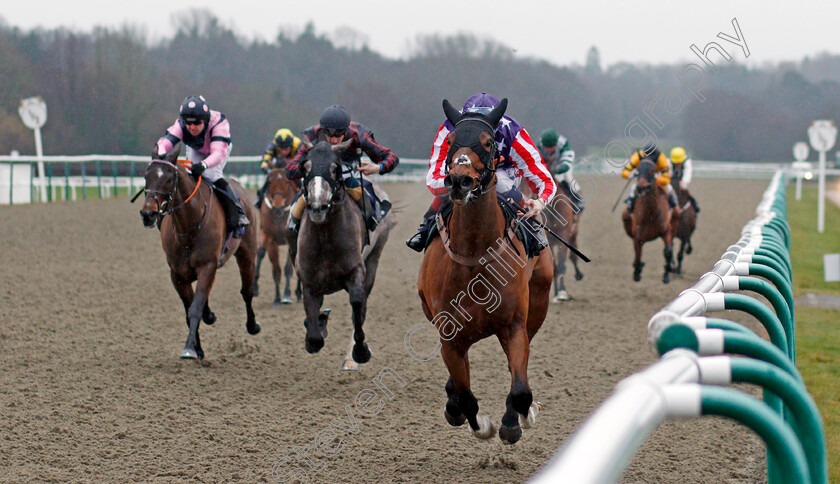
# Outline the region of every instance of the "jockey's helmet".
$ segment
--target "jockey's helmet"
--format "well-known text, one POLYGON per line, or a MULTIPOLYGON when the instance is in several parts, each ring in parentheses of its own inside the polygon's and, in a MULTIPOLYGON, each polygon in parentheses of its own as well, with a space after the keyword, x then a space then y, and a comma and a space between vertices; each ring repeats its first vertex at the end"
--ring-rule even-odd
POLYGON ((344 107, 337 105, 332 105, 324 110, 319 122, 321 128, 329 130, 348 130, 350 123, 350 116, 344 107))
POLYGON ((279 148, 287 148, 292 146, 294 141, 294 137, 293 133, 288 129, 284 128, 279 130, 275 134, 274 141, 275 145, 279 148))
POLYGON ((542 133, 541 138, 541 145, 544 147, 555 147, 558 143, 559 137, 557 133, 554 129, 547 129, 542 133))
POLYGON ((468 113, 466 112, 487 114, 500 103, 500 100, 494 96, 485 92, 483 92, 474 94, 467 99, 462 109, 462 113, 468 113))
POLYGON ((193 95, 187 97, 182 103, 179 114, 180 118, 186 121, 204 120, 206 123, 210 117, 210 109, 204 97, 199 95, 193 95))
POLYGON ((681 147, 676 147, 671 150, 670 155, 671 161, 676 164, 679 164, 684 162, 686 158, 686 154, 685 150, 681 147))

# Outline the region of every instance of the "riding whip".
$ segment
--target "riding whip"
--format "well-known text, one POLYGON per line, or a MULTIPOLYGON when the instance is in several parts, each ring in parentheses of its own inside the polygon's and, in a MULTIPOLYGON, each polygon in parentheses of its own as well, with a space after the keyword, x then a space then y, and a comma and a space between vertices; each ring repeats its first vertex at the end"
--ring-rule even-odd
POLYGON ((623 196, 628 186, 635 176, 635 174, 630 176, 629 175, 627 182, 620 192, 619 196, 614 205, 612 208, 611 212, 614 212, 619 203, 623 196))
MULTIPOLYGON (((589 258, 573 245, 555 233, 544 224, 537 221, 535 221, 537 226, 541 227, 547 232, 569 248, 574 253, 585 262, 591 262, 591 259, 589 258)), ((508 206, 524 214, 528 212, 517 205, 510 202, 503 198, 498 198, 501 200, 508 206)), ((517 223, 522 224, 521 218, 517 217, 516 219, 517 223)))
POLYGON ((134 195, 130 201, 130 203, 134 203, 137 198, 144 192, 145 188, 146 187, 143 187, 134 195))

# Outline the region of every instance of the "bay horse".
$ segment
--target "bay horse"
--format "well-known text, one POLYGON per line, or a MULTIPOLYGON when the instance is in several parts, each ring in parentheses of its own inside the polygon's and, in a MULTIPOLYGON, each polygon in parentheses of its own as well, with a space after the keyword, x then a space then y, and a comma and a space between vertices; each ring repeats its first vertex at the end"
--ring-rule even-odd
MULTIPOLYGON (((296 191, 292 183, 286 177, 283 169, 272 169, 267 176, 267 184, 266 193, 260 211, 261 242, 257 254, 254 287, 254 296, 258 295, 258 284, 261 264, 267 252, 272 268, 272 273, 275 289, 275 298, 273 302, 275 306, 292 303, 290 286, 294 268, 292 262, 291 252, 287 250, 284 267, 281 268, 279 246, 288 244, 287 237, 286 222, 288 218, 290 207, 296 191), (282 299, 280 293, 280 281, 285 274, 285 286, 282 299)), ((298 301, 302 297, 299 280, 296 292, 298 301)))
MULTIPOLYGON (((159 222, 162 244, 170 270, 171 281, 183 303, 189 332, 185 346, 179 357, 186 359, 204 359, 199 336, 199 322, 211 325, 217 320, 209 305, 209 295, 218 270, 234 254, 242 277, 241 294, 246 306, 246 331, 253 336, 261 331, 260 325, 256 322, 252 304, 256 248, 256 224, 248 225, 242 239, 232 238, 228 250, 222 255, 228 233, 222 205, 213 193, 212 183, 200 177, 197 182, 178 161, 181 146, 177 146, 161 157, 155 148, 145 174, 145 200, 140 213, 145 227, 152 228, 159 222)), ((244 200, 247 195, 245 190, 233 180, 229 180, 230 187, 244 200)), ((254 209, 245 203, 245 212, 249 220, 254 220, 254 209)))
POLYGON ((683 172, 683 164, 674 164, 673 169, 671 183, 673 188, 677 194, 681 213, 674 237, 680 240, 680 247, 676 257, 677 261, 676 267, 671 271, 677 274, 681 274, 682 264, 684 254, 689 255, 693 252, 693 247, 691 241, 691 237, 696 227, 697 214, 693 205, 690 201, 690 195, 687 189, 682 188, 680 184, 683 172))
POLYGON ((318 142, 307 152, 308 158, 303 165, 303 189, 307 199, 306 214, 302 219, 293 259, 301 285, 306 316, 304 323, 306 328, 305 349, 310 353, 317 353, 324 346, 329 312, 320 310, 325 295, 344 290, 348 292, 352 309, 353 339, 352 359, 358 363, 367 363, 372 356, 366 342, 363 327, 365 320, 368 298, 373 287, 380 257, 390 231, 396 222, 392 212, 388 212, 367 241, 365 218, 359 205, 347 193, 342 177, 342 168, 335 152, 347 147, 341 144, 333 146, 323 140, 318 142))
POLYGON ((670 210, 668 202, 667 194, 664 188, 659 186, 655 179, 655 164, 650 160, 645 159, 641 161, 637 168, 635 189, 636 197, 633 214, 625 208, 622 214, 622 219, 626 233, 633 240, 635 254, 633 279, 637 282, 641 280, 641 274, 644 264, 641 260, 642 254, 642 246, 647 242, 661 237, 665 245, 663 253, 665 259, 664 272, 662 279, 662 283, 669 283, 673 260, 672 241, 678 221, 678 210, 670 210))
POLYGON ((497 160, 494 132, 507 107, 507 98, 489 113, 460 113, 446 99, 442 103, 447 118, 455 127, 448 137, 449 148, 445 186, 454 205, 447 227, 439 215, 437 224, 443 235, 432 240, 425 252, 418 277, 418 292, 425 315, 438 329, 441 345, 441 355, 450 375, 445 387, 448 398, 443 415, 450 425, 459 426, 468 421, 473 434, 479 439, 489 439, 496 433, 496 426, 487 415, 478 415, 478 402, 471 390, 468 350, 474 343, 491 336, 497 337, 507 357, 512 383, 498 435, 504 443, 516 443, 521 437, 523 428, 531 428, 540 406, 534 402, 527 375, 530 343, 541 326, 547 312, 553 271, 551 252, 543 250, 536 258, 527 259, 525 248, 508 223, 497 200, 495 166, 497 160))

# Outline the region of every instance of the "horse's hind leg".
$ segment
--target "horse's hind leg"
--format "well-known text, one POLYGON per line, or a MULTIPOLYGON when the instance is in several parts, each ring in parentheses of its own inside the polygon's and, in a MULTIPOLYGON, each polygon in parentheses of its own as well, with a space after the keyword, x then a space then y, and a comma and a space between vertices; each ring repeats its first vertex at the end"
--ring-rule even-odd
POLYGON ((279 258, 279 246, 273 242, 268 245, 267 250, 272 269, 272 275, 275 291, 275 297, 273 303, 274 306, 278 306, 282 304, 280 292, 280 283, 283 276, 279 258))
POLYGON ((553 302, 567 301, 569 297, 565 286, 566 260, 568 253, 568 249, 564 245, 558 248, 554 254, 554 260, 555 264, 553 273, 554 285, 554 295, 553 302))
MULTIPOLYGON (((579 281, 583 279, 584 275, 578 266, 579 257, 575 253, 570 251, 569 259, 570 259, 574 267, 575 271, 575 280, 579 281)), ((577 246, 577 233, 576 231, 571 240, 572 245, 577 246)))
POLYGON ((266 249, 264 245, 260 245, 257 252, 256 264, 254 280, 253 292, 253 296, 256 297, 259 295, 259 290, 258 281, 260 274, 260 270, 261 264, 266 254, 266 249))
POLYGON ((529 339, 526 331, 522 324, 515 321, 506 331, 497 335, 507 356, 512 379, 510 392, 506 399, 506 412, 502 418, 499 436, 503 443, 510 444, 516 443, 520 439, 522 434, 521 421, 530 427, 536 415, 536 409, 530 416, 533 399, 531 390, 528 384, 527 373, 527 367, 529 355, 529 339))
POLYGON ((241 245, 235 254, 237 263, 239 269, 242 286, 240 292, 245 303, 246 309, 246 329, 249 334, 254 335, 258 334, 261 329, 260 325, 256 322, 255 315, 252 306, 253 293, 255 276, 255 263, 253 250, 241 245))
POLYGON ((470 388, 470 379, 469 364, 465 349, 458 348, 450 342, 444 341, 441 348, 442 358, 448 369, 454 393, 458 408, 468 422, 474 436, 483 440, 489 439, 496 433, 496 429, 490 418, 486 415, 478 416, 479 405, 470 388))
POLYGON ((671 271, 675 274, 681 274, 682 264, 683 259, 684 255, 684 250, 686 246, 685 240, 680 239, 680 248, 677 255, 677 263, 676 267, 671 271))
POLYGON ((639 239, 634 239, 634 246, 635 256, 633 266, 634 267, 633 280, 637 282, 641 281, 641 275, 644 264, 641 260, 642 252, 642 243, 639 239))
POLYGON ((281 302, 283 304, 292 304, 291 293, 291 280, 294 273, 294 268, 291 260, 291 256, 287 249, 287 254, 286 261, 284 269, 285 281, 285 287, 283 295, 281 302))

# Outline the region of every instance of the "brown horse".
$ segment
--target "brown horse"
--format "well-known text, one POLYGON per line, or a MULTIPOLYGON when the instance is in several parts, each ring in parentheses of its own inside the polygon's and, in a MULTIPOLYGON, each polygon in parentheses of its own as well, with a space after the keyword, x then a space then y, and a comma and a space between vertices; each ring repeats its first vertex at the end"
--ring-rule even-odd
MULTIPOLYGON (((545 219, 546 227, 574 246, 577 246, 577 238, 582 214, 578 213, 580 209, 575 200, 576 198, 571 190, 566 190, 566 183, 558 183, 558 193, 546 209, 545 219)), ((554 261, 554 293, 553 302, 559 302, 571 299, 565 287, 566 261, 567 257, 572 262, 575 272, 575 280, 580 281, 584 276, 578 266, 578 255, 568 249, 566 245, 554 237, 550 237, 549 242, 554 261)))
POLYGON ((450 425, 459 426, 468 421, 474 436, 486 440, 495 434, 495 425, 488 416, 478 416, 478 403, 470 388, 469 347, 480 340, 495 335, 506 353, 511 379, 511 385, 498 434, 504 443, 515 443, 521 438, 522 429, 533 425, 539 406, 534 402, 527 375, 530 343, 542 324, 547 312, 552 275, 551 253, 543 250, 537 258, 528 259, 523 245, 513 233, 497 201, 496 188, 494 131, 508 105, 505 99, 488 114, 472 113, 460 114, 447 100, 443 102, 444 113, 455 128, 448 138, 449 150, 445 183, 454 206, 447 228, 439 218, 439 226, 446 235, 433 240, 425 252, 418 279, 418 291, 426 317, 438 328, 441 344, 441 355, 450 375, 445 387, 448 396, 444 416, 450 425))
POLYGON ((689 255, 693 252, 693 247, 691 241, 691 237, 696 227, 697 214, 693 205, 690 201, 690 196, 689 191, 681 187, 680 182, 682 178, 683 164, 675 164, 673 170, 671 184, 678 196, 679 205, 681 209, 681 213, 674 237, 680 240, 680 247, 677 256, 677 264, 673 271, 676 274, 681 274, 682 264, 684 254, 689 255))
MULTIPOLYGON (((256 321, 252 306, 256 245, 256 229, 254 224, 249 225, 242 239, 233 238, 227 251, 223 254, 227 231, 223 206, 213 194, 212 184, 200 177, 197 183, 177 161, 180 146, 160 157, 155 149, 145 175, 145 202, 140 212, 145 226, 149 228, 160 222, 162 244, 170 270, 171 281, 183 302, 189 334, 180 358, 203 359, 204 355, 199 339, 199 324, 202 319, 208 326, 216 322, 216 317, 209 307, 208 299, 217 271, 233 254, 236 258, 242 282, 241 294, 246 306, 246 330, 253 335, 259 333, 261 327, 256 321), (192 285, 196 281, 195 291, 192 285)), ((244 199, 247 192, 232 179, 229 185, 244 199)), ((248 219, 254 221, 254 210, 246 204, 245 208, 248 219)))
MULTIPOLYGON (((267 185, 265 197, 260 212, 261 243, 257 253, 256 270, 254 285, 254 295, 258 295, 258 282, 261 264, 267 252, 271 263, 275 290, 274 306, 292 303, 290 284, 294 270, 290 250, 286 254, 285 268, 281 268, 279 250, 280 245, 287 245, 287 237, 286 222, 288 218, 290 205, 295 195, 295 189, 293 185, 286 177, 283 169, 272 169, 267 176, 267 185), (284 273, 286 282, 282 299, 280 293, 280 282, 284 273)), ((301 296, 299 280, 296 294, 299 301, 301 296)))
POLYGON ((662 283, 670 283, 670 274, 673 264, 672 240, 675 232, 678 220, 678 210, 670 210, 666 191, 655 182, 655 164, 649 160, 643 160, 637 168, 635 192, 636 196, 635 205, 632 216, 626 208, 621 215, 627 235, 633 240, 635 253, 633 279, 637 282, 641 280, 641 274, 644 264, 641 260, 643 243, 662 237, 665 246, 664 251, 665 264, 662 283))
POLYGON ((368 298, 373 287, 380 257, 390 231, 396 222, 392 212, 388 212, 367 240, 367 230, 362 210, 348 193, 344 185, 340 163, 335 151, 346 149, 346 144, 331 146, 325 141, 320 141, 307 152, 308 159, 303 165, 304 176, 303 186, 307 199, 306 216, 302 218, 293 258, 302 289, 306 318, 304 322, 306 328, 305 349, 310 353, 317 353, 324 346, 329 310, 320 311, 324 296, 342 290, 347 291, 352 309, 353 339, 352 359, 361 364, 369 361, 371 354, 365 341, 364 326, 368 298))

